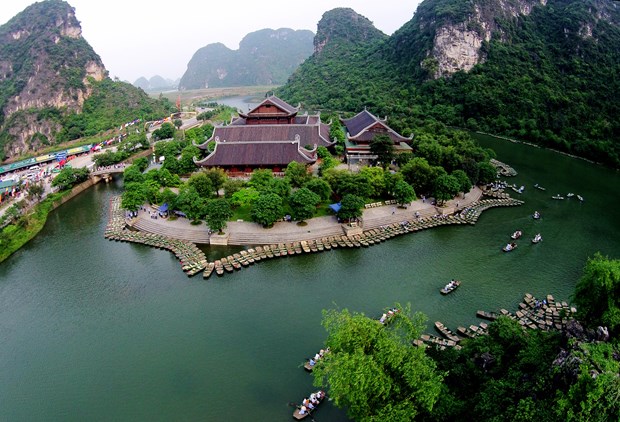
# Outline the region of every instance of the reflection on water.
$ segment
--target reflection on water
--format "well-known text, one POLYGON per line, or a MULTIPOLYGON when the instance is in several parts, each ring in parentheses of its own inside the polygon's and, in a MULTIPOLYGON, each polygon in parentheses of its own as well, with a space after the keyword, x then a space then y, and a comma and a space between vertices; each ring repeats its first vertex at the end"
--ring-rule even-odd
MULTIPOLYGON (((522 207, 494 209, 485 212, 475 226, 444 227, 403 236, 370 248, 342 250, 263 261, 247 269, 205 281, 200 275, 188 279, 171 253, 146 246, 108 241, 103 238, 110 196, 119 192, 120 184, 96 186, 53 212, 41 235, 0 266, 0 369, 4 377, 0 389, 4 419, 10 420, 248 420, 245 409, 252 408, 252 420, 287 420, 293 413, 288 403, 298 401, 313 389, 311 377, 299 365, 322 345, 326 334, 320 323, 323 308, 347 308, 374 316, 395 302, 411 303, 413 309, 425 312, 431 322, 440 320, 452 328, 476 322, 475 310, 514 309, 526 291, 538 296, 551 293, 561 300, 568 300, 587 257, 598 251, 615 258, 619 257, 620 202, 618 173, 544 150, 483 137, 482 144, 496 149, 499 159, 512 165, 520 174, 510 182, 525 186, 522 207), (525 233, 518 249, 508 255, 500 250, 517 228, 525 233), (463 281, 461 288, 446 297, 439 294, 439 289, 453 277, 463 281), (580 193, 586 201, 554 201, 549 197, 555 193, 580 193), (527 240, 540 231, 545 241, 535 246, 527 240), (544 217, 536 221, 530 217, 535 209, 544 217), (547 187, 545 192, 533 188, 535 182, 547 187)), ((327 403, 315 415, 322 421, 346 420, 344 413, 327 403)), ((206 248, 210 259, 236 252, 237 248, 206 248)))

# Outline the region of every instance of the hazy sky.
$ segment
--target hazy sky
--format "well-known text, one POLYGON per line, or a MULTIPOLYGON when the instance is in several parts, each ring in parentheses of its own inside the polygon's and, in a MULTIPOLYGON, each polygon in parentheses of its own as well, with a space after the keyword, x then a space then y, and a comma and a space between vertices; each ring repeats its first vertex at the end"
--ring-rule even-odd
MULTIPOLYGON (((211 43, 221 42, 231 49, 237 49, 240 41, 247 33, 266 28, 276 29, 284 27, 295 29, 307 29, 316 33, 317 24, 324 12, 337 7, 350 7, 373 22, 378 29, 389 35, 411 19, 420 0, 272 0, 268 1, 254 0, 221 1, 217 0, 186 0, 182 1, 110 0, 105 1, 85 0, 68 0, 75 9, 76 17, 80 21, 84 37, 100 56, 110 75, 133 83, 140 76, 151 77, 157 74, 170 79, 180 78, 187 68, 187 64, 197 49, 211 43)), ((0 8, 0 25, 5 23, 35 1, 31 0, 5 0, 0 8)))

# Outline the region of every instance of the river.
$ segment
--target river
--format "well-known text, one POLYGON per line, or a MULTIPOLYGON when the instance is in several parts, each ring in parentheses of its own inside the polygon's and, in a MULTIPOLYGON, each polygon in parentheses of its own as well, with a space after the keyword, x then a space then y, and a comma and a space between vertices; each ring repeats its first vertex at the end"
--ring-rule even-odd
MULTIPOLYGON (((489 209, 474 226, 442 227, 396 238, 371 248, 342 250, 271 260, 221 278, 186 277, 172 254, 145 246, 107 241, 103 237, 110 196, 120 193, 121 183, 98 185, 53 212, 40 235, 0 266, 0 405, 3 419, 12 421, 207 420, 290 420, 293 409, 288 403, 298 402, 313 389, 311 376, 299 366, 322 346, 326 333, 320 324, 322 309, 337 307, 379 316, 382 308, 400 302, 428 315, 430 324, 439 319, 451 328, 476 322, 475 310, 515 309, 526 291, 538 296, 549 294, 568 301, 587 258, 597 251, 614 258, 620 257, 620 216, 619 173, 576 159, 529 146, 481 137, 482 145, 494 147, 499 159, 512 165, 520 174, 510 181, 526 187, 521 207, 489 209), (517 228, 525 232, 519 248, 508 255, 500 250, 517 228), (460 290, 442 297, 437 290, 453 277, 463 280, 460 290), (553 201, 551 194, 570 192, 582 195, 586 200, 553 201), (545 241, 533 246, 528 239, 541 232, 545 241), (530 216, 537 209, 543 218, 535 222, 530 216), (545 192, 532 188, 535 182, 548 188, 545 192)), ((321 422, 346 420, 345 412, 325 403, 315 415, 321 422)))

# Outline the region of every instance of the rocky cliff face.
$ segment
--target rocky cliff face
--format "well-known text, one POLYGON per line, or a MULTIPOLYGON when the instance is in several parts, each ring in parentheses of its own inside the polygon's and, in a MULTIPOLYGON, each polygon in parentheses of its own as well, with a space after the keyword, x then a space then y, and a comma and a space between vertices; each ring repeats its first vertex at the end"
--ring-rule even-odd
POLYGON ((58 119, 52 118, 60 113, 80 112, 85 101, 91 94, 91 80, 100 81, 108 75, 99 57, 82 37, 82 31, 73 8, 66 2, 59 0, 47 0, 30 6, 0 28, 0 107, 3 115, 0 119, 0 139, 5 155, 12 156, 34 149, 42 142, 53 142, 55 133, 59 130, 58 119), (50 113, 52 109, 59 112, 50 113))
MULTIPOLYGON (((494 32, 502 38, 503 35, 497 24, 497 19, 503 19, 510 20, 522 15, 526 16, 530 14, 533 8, 539 5, 545 6, 548 0, 497 0, 489 2, 479 2, 473 6, 471 13, 464 21, 456 23, 448 21, 437 27, 432 47, 427 56, 433 65, 430 72, 435 79, 450 75, 460 70, 468 71, 477 64, 485 61, 486 57, 480 52, 484 41, 489 42, 494 32)), ((429 66, 427 60, 424 66, 429 66)), ((431 26, 435 22, 429 22, 431 26)))

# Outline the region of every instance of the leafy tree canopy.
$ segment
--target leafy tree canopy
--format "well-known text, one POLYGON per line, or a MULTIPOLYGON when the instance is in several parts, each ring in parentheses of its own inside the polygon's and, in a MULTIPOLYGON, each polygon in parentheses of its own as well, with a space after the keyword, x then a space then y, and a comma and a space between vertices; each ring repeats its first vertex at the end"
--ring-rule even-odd
POLYGON ((254 202, 251 214, 252 220, 266 227, 270 227, 284 216, 284 211, 281 197, 272 193, 265 194, 261 194, 255 202, 254 202))
POLYGON ((300 188, 291 195, 289 199, 289 205, 291 208, 291 215, 294 220, 303 221, 312 217, 316 210, 316 206, 319 204, 321 199, 318 195, 307 188, 300 188))

